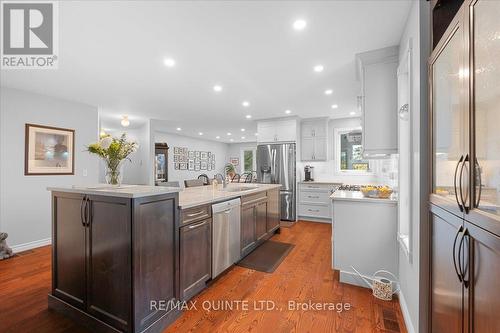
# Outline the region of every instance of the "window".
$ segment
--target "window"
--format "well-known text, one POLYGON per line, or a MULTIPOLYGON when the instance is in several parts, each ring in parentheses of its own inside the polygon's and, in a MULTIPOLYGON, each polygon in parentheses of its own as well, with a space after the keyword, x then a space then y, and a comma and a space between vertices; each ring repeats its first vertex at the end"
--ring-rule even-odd
POLYGON ((339 172, 361 173, 366 173, 370 172, 369 161, 363 158, 362 133, 361 129, 357 128, 352 129, 336 129, 335 133, 337 157, 336 160, 338 161, 337 168, 339 172))
POLYGON ((254 172, 256 169, 256 149, 252 147, 248 147, 250 148, 242 148, 241 153, 241 159, 242 163, 241 168, 241 173, 250 172, 254 172))

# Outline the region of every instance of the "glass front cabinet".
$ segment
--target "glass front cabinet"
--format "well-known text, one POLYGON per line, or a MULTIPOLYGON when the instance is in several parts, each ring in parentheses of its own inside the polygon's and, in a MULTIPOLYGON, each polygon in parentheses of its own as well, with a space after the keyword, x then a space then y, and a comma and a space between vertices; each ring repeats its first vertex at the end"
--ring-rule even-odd
POLYGON ((430 201, 430 273, 429 332, 500 332, 500 234, 500 1, 490 0, 465 0, 434 49, 429 59, 429 89, 431 118, 432 182, 430 201))

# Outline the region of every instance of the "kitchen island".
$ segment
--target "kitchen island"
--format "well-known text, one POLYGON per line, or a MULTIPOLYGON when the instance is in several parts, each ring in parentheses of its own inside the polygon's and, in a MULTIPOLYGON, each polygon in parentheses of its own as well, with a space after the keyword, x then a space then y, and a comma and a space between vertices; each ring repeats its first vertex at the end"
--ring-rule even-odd
POLYGON ((49 308, 62 313, 94 331, 119 332, 160 332, 180 315, 180 302, 189 299, 205 288, 212 278, 212 205, 236 198, 241 201, 241 214, 237 220, 241 243, 238 261, 279 230, 279 185, 265 184, 230 184, 225 189, 208 186, 183 189, 177 188, 125 185, 114 187, 103 185, 84 187, 77 186, 47 188, 52 192, 53 246, 52 290, 49 296, 49 308))
POLYGON ((360 191, 351 191, 337 190, 330 197, 332 201, 332 268, 340 271, 340 281, 347 283, 367 287, 350 266, 355 268, 363 275, 370 276, 378 270, 387 270, 397 275, 397 198, 394 194, 388 199, 370 198, 364 197, 360 191))

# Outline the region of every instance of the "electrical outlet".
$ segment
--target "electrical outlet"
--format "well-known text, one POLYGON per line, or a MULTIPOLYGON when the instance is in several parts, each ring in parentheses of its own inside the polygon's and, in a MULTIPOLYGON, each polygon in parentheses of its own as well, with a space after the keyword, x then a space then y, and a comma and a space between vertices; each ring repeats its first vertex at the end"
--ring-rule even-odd
POLYGON ((87 169, 83 169, 82 173, 83 177, 87 177, 88 174, 87 169))

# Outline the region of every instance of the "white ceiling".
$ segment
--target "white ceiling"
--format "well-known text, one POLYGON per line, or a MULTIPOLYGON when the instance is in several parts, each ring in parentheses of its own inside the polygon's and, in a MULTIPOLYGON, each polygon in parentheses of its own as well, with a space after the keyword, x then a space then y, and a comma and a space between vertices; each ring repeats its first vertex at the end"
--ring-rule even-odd
POLYGON ((161 119, 163 130, 175 132, 181 126, 183 134, 198 137, 198 132, 204 132, 203 138, 213 139, 219 134, 222 141, 228 142, 227 132, 232 132, 235 142, 242 141, 240 129, 246 128, 246 141, 255 140, 255 119, 285 116, 284 110, 291 109, 293 115, 303 117, 329 116, 333 118, 346 117, 355 109, 359 85, 355 80, 354 57, 356 53, 398 44, 411 6, 411 1, 351 1, 108 1, 72 1, 59 3, 60 45, 59 70, 16 70, 2 71, 1 84, 98 106, 102 111, 104 126, 119 127, 120 115, 129 114, 132 125, 148 118, 161 119), (291 26, 298 17, 307 20, 307 27, 302 31, 295 31, 291 26), (175 58, 176 66, 168 69, 163 63, 165 57, 175 58), (326 69, 320 74, 313 71, 315 64, 322 64, 326 69), (214 84, 223 85, 223 91, 215 94, 212 88, 214 84), (248 109, 240 105, 245 99, 252 103, 248 109), (334 89, 330 97, 324 94, 325 89, 334 89), (246 114, 252 114, 252 121, 245 118, 246 114), (338 104, 338 109, 331 109, 331 104, 338 104))

